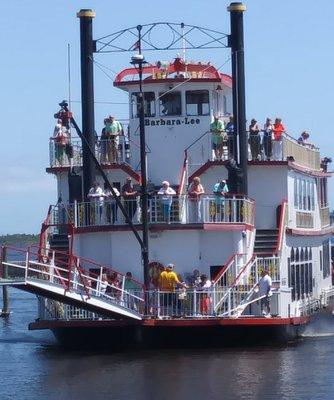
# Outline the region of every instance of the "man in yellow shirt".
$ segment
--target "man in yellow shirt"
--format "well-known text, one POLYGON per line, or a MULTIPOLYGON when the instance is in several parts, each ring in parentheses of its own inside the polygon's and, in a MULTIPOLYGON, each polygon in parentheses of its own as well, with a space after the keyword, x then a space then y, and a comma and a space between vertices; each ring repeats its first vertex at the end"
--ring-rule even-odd
POLYGON ((160 296, 160 316, 172 316, 177 314, 177 299, 175 293, 175 289, 178 285, 186 288, 186 285, 179 281, 177 274, 174 271, 174 264, 168 264, 165 268, 165 270, 161 272, 159 279, 159 289, 163 292, 160 296))

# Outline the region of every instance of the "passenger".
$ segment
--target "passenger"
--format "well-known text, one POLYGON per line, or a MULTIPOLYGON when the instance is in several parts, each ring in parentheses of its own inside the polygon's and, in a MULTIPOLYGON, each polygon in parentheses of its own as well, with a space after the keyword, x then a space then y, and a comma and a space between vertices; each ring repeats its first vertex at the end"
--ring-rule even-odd
POLYGON ((168 223, 169 225, 171 217, 171 215, 170 217, 173 199, 173 195, 177 195, 176 194, 175 190, 171 188, 169 182, 167 181, 162 181, 162 186, 158 192, 158 194, 160 198, 160 202, 162 207, 162 211, 163 221, 168 223))
POLYGON ((266 160, 269 161, 272 157, 272 150, 273 130, 273 126, 271 118, 267 118, 263 129, 263 141, 264 155, 266 160))
POLYGON ((258 283, 259 293, 259 297, 264 297, 260 299, 261 303, 261 311, 263 316, 271 318, 270 309, 270 300, 271 292, 272 280, 270 276, 269 275, 268 270, 263 270, 261 274, 261 278, 258 283))
POLYGON ((108 289, 111 295, 116 298, 120 298, 121 296, 121 284, 118 278, 118 274, 116 272, 112 272, 109 278, 109 285, 108 289))
POLYGON ((102 295, 106 294, 107 289, 108 287, 108 283, 107 274, 102 274, 100 285, 100 292, 102 295))
MULTIPOLYGON (((117 222, 118 207, 114 196, 112 192, 108 187, 106 183, 104 185, 104 199, 105 199, 104 203, 105 207, 106 219, 107 224, 111 224, 109 223, 115 224, 115 222, 117 222)), ((116 196, 118 197, 121 195, 116 187, 113 187, 116 196)))
POLYGON ((310 148, 314 148, 314 146, 309 140, 310 135, 309 134, 307 131, 303 131, 301 135, 298 140, 298 143, 304 146, 306 146, 310 148))
POLYGON ((197 288, 199 287, 201 283, 201 279, 199 270, 198 269, 194 269, 193 274, 192 273, 190 284, 192 288, 197 288))
POLYGON ((122 190, 122 196, 124 200, 124 206, 127 213, 131 221, 132 221, 137 209, 137 196, 138 192, 135 190, 130 177, 126 177, 126 183, 123 185, 122 190))
POLYGON ((211 306, 212 300, 210 294, 210 289, 212 285, 211 281, 208 278, 205 274, 202 274, 200 278, 201 278, 201 281, 200 288, 202 292, 199 294, 200 298, 200 313, 203 315, 207 315, 211 314, 211 306))
POLYGON ((226 142, 226 134, 224 131, 224 122, 220 120, 218 116, 216 116, 218 115, 214 116, 214 120, 211 124, 210 126, 210 130, 212 134, 211 139, 212 137, 212 147, 214 151, 215 156, 215 160, 221 160, 223 155, 223 152, 224 142, 226 142))
POLYGON ((90 221, 87 222, 91 224, 91 225, 100 224, 102 223, 103 208, 104 202, 104 193, 102 189, 97 181, 95 181, 89 191, 87 197, 90 201, 90 221))
POLYGON ((53 134, 56 161, 58 162, 59 166, 65 165, 65 161, 66 147, 68 143, 68 133, 66 127, 62 125, 62 120, 58 118, 54 131, 54 136, 53 134))
POLYGON ((189 205, 189 222, 200 222, 201 220, 201 195, 205 193, 203 187, 200 182, 200 178, 198 177, 194 177, 193 181, 188 191, 189 205))
POLYGON ((131 272, 127 272, 125 276, 124 284, 125 298, 125 303, 127 307, 133 309, 138 310, 139 308, 138 299, 135 297, 140 297, 141 295, 141 288, 139 284, 134 280, 133 279, 132 274, 131 272))
POLYGON ((105 129, 106 142, 107 160, 108 163, 118 163, 118 155, 119 137, 123 132, 122 124, 116 120, 114 116, 109 116, 107 119, 107 123, 105 129))
POLYGON ((276 161, 282 160, 283 156, 283 151, 282 153, 283 148, 282 143, 282 135, 284 131, 285 133, 285 128, 282 123, 282 121, 280 118, 276 118, 275 121, 273 129, 274 138, 273 143, 273 159, 276 161))
POLYGON ((165 316, 171 316, 176 314, 177 303, 176 298, 175 290, 178 286, 186 288, 186 285, 179 280, 177 275, 174 270, 176 265, 170 263, 166 266, 164 271, 161 272, 159 279, 159 288, 162 293, 160 295, 160 315, 165 316))
POLYGON ((235 157, 234 144, 235 134, 234 130, 235 130, 234 124, 234 120, 233 116, 230 116, 229 121, 226 126, 225 129, 225 131, 227 135, 227 140, 228 154, 228 158, 230 159, 234 159, 235 157))
POLYGON ((102 130, 100 140, 100 162, 102 163, 106 163, 109 161, 108 156, 107 146, 108 138, 108 134, 107 132, 109 128, 109 120, 110 119, 106 118, 104 120, 104 127, 102 130))
POLYGON ((260 130, 256 120, 252 118, 249 128, 249 140, 251 152, 252 161, 257 161, 259 158, 261 147, 261 142, 260 133, 259 135, 260 130))
POLYGON ((214 208, 212 211, 213 222, 223 222, 224 220, 224 212, 225 196, 229 191, 229 189, 227 183, 225 179, 220 180, 222 181, 217 182, 214 186, 213 191, 214 196, 215 194, 214 208))

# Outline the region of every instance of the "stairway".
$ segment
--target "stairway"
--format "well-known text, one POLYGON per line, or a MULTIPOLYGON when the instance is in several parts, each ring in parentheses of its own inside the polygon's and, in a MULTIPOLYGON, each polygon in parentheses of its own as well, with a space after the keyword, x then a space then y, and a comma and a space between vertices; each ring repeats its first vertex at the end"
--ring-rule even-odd
POLYGON ((56 256, 57 264, 63 268, 67 266, 68 265, 69 243, 69 239, 68 234, 64 233, 58 233, 56 234, 52 234, 49 239, 50 249, 52 252, 54 249, 56 256))
POLYGON ((254 247, 254 253, 259 255, 264 254, 274 254, 277 246, 278 236, 278 229, 264 230, 257 229, 256 232, 254 247))

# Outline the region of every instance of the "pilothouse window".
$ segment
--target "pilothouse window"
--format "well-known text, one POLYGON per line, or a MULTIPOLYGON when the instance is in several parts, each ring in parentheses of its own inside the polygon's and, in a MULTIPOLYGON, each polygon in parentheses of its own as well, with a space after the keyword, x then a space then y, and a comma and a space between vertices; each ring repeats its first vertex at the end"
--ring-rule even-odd
MULTIPOLYGON (((144 92, 144 113, 145 117, 155 117, 156 113, 155 106, 155 93, 153 92, 144 92)), ((138 118, 139 116, 139 92, 134 92, 136 93, 132 93, 132 97, 131 101, 132 105, 132 117, 134 118, 138 118)))
POLYGON ((209 92, 205 90, 197 90, 193 91, 186 91, 186 111, 188 116, 194 116, 209 115, 210 111, 209 102, 209 92))
POLYGON ((179 92, 169 92, 167 93, 161 93, 159 94, 160 102, 159 100, 160 110, 160 115, 163 116, 181 115, 181 93, 179 92))

